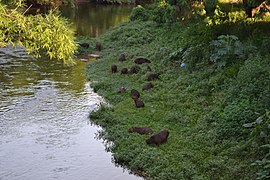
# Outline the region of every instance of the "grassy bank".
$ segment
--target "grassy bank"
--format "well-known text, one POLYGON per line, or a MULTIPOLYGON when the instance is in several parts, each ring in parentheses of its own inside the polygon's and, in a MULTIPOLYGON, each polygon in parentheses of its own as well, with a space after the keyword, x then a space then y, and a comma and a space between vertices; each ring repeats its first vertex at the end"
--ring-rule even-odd
MULTIPOLYGON (((108 149, 114 154, 114 161, 149 179, 256 179, 256 173, 260 170, 260 166, 251 166, 252 163, 263 158, 266 151, 260 149, 261 142, 266 140, 258 139, 254 130, 252 122, 260 117, 264 117, 270 101, 270 85, 269 48, 264 47, 263 43, 269 44, 270 40, 263 29, 270 27, 267 23, 258 28, 256 24, 223 27, 219 26, 206 26, 204 22, 186 25, 173 24, 167 25, 161 25, 151 21, 134 21, 122 24, 112 29, 98 39, 103 44, 102 57, 87 66, 87 76, 94 90, 104 97, 111 106, 102 106, 98 111, 91 114, 91 121, 103 127, 100 136, 113 144, 108 143, 108 149), (151 136, 128 133, 128 129, 133 126, 150 127, 155 133, 166 128, 170 133, 167 143, 159 146, 148 146, 145 141, 151 136), (153 72, 146 72, 147 64, 140 65, 140 70, 138 74, 120 74, 120 69, 124 67, 130 68, 134 64, 133 60, 139 56, 146 57, 151 60, 150 66, 153 72), (142 87, 147 81, 147 74, 161 72, 159 80, 153 81, 154 88, 148 91, 142 91, 142 87), (130 94, 130 89, 137 89, 141 94, 141 98, 145 104, 145 108, 136 108, 130 94), (232 46, 236 49, 243 49, 240 54, 233 51, 218 54, 222 46, 232 46), (111 73, 111 64, 117 64, 119 73, 111 73), (117 59, 121 53, 125 53, 127 61, 121 62, 117 59), (117 93, 119 86, 123 86, 127 89, 127 93, 117 93), (219 36, 233 31, 238 39, 233 36, 219 36), (183 62, 187 64, 185 68, 179 67, 183 62), (250 125, 250 129, 243 128, 244 124, 250 125), (240 43, 230 44, 231 41, 240 43), (216 45, 221 42, 221 47, 216 45), (264 40, 258 42, 258 38, 264 40), (255 40, 252 36, 256 36, 255 40)), ((259 131, 262 127, 254 128, 259 131)), ((93 43, 94 40, 85 40, 93 43)))

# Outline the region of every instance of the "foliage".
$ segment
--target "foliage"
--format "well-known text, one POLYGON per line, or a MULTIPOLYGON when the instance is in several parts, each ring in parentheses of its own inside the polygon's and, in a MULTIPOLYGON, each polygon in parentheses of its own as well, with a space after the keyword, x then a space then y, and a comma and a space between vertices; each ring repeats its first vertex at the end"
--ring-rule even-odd
POLYGON ((261 114, 268 108, 270 107, 270 89, 269 85, 270 83, 269 62, 268 58, 250 57, 239 70, 239 71, 236 77, 228 83, 228 88, 225 100, 223 113, 221 113, 219 119, 218 131, 220 137, 225 138, 236 136, 237 137, 243 133, 243 129, 241 125, 247 123, 251 122, 258 117, 257 113, 261 114))
POLYGON ((139 5, 134 8, 133 9, 131 13, 130 18, 131 21, 140 20, 145 21, 149 19, 148 14, 148 13, 145 9, 145 8, 140 5, 139 5))
POLYGON ((210 57, 210 61, 216 63, 216 66, 219 68, 229 65, 236 62, 239 58, 240 59, 244 58, 245 52, 244 54, 244 49, 243 44, 237 39, 239 38, 233 35, 220 35, 217 40, 213 40, 210 44, 212 47, 213 45, 214 50, 213 54, 210 57))
POLYGON ((76 45, 74 39, 74 35, 68 22, 55 12, 51 11, 47 14, 45 16, 41 15, 31 16, 24 16, 24 14, 20 12, 15 9, 7 9, 7 7, 3 5, 0 5, 0 35, 1 33, 0 41, 2 42, 1 46, 5 46, 7 42, 8 43, 13 45, 18 44, 24 46, 28 52, 32 54, 37 57, 43 54, 47 55, 51 59, 57 58, 55 59, 61 60, 65 63, 74 63, 73 59, 72 57, 76 49, 76 45))
POLYGON ((257 166, 259 167, 259 171, 257 173, 257 179, 269 179, 270 177, 270 140, 269 142, 270 136, 270 113, 268 110, 266 113, 260 116, 253 122, 242 125, 246 128, 251 129, 250 135, 250 139, 257 144, 255 146, 259 146, 259 150, 262 157, 262 159, 261 160, 257 160, 251 165, 257 166))
POLYGON ((125 166, 145 177, 151 179, 210 179, 211 177, 229 179, 255 179, 257 169, 250 165, 250 162, 257 160, 259 156, 250 156, 255 152, 249 151, 244 138, 242 124, 250 122, 258 117, 255 112, 260 113, 269 106, 268 73, 269 66, 267 58, 255 57, 251 56, 243 62, 237 62, 218 69, 208 63, 211 50, 208 44, 211 37, 211 27, 201 25, 187 26, 173 25, 169 28, 168 26, 149 21, 130 21, 112 29, 99 38, 105 47, 102 53, 103 57, 98 61, 89 64, 87 68, 87 76, 91 81, 95 81, 92 85, 98 93, 104 97, 112 106, 105 108, 105 107, 91 115, 91 121, 101 125, 105 130, 99 135, 109 141, 109 150, 113 152, 115 162, 125 166), (149 91, 141 91, 141 87, 146 81, 147 74, 144 70, 148 67, 140 64, 141 71, 137 74, 121 75, 117 73, 112 74, 110 70, 111 64, 116 64, 119 69, 126 67, 130 68, 133 64, 133 59, 138 56, 144 56, 151 60, 151 67, 153 72, 161 72, 160 80, 154 81, 154 88, 149 91), (127 129, 133 126, 151 127, 156 132, 167 128, 170 132, 168 143, 158 147, 146 145, 145 140, 150 136, 146 135, 128 134, 127 129), (129 93, 133 87, 141 92, 141 98, 145 104, 145 108, 139 109, 135 108, 129 93), (192 67, 190 72, 179 67, 184 58, 188 68, 192 67), (123 85, 128 90, 122 94, 117 93, 118 87, 123 85), (127 61, 119 62, 118 58, 121 53, 125 53, 127 61))

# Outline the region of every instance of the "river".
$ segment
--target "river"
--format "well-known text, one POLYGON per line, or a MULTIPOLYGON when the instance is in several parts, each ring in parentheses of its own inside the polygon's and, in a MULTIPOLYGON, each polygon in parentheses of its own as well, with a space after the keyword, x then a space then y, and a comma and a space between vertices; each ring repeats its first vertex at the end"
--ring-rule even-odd
MULTIPOLYGON (((7 48, 0 48, 0 180, 49 180, 53 179, 68 180, 126 180, 141 179, 141 178, 131 174, 128 171, 116 166, 112 161, 112 155, 105 151, 105 147, 103 143, 95 137, 100 128, 90 123, 89 118, 89 112, 97 108, 100 103, 104 100, 90 89, 90 82, 87 82, 84 76, 84 70, 86 62, 78 62, 76 66, 69 67, 65 66, 60 62, 43 59, 37 60, 28 55, 23 48, 5 47, 7 48)), ((80 35, 96 36, 104 33, 106 29, 119 23, 126 20, 131 8, 127 7, 104 6, 94 7, 90 4, 83 4, 78 6, 78 10, 72 11, 70 16, 67 12, 70 10, 63 11, 74 23, 77 30, 80 35), (110 20, 108 20, 104 9, 110 12, 110 20), (99 20, 94 22, 102 25, 91 24, 91 18, 99 20), (106 21, 100 17, 103 13, 106 17, 106 21), (95 8, 95 12, 91 11, 95 8)))

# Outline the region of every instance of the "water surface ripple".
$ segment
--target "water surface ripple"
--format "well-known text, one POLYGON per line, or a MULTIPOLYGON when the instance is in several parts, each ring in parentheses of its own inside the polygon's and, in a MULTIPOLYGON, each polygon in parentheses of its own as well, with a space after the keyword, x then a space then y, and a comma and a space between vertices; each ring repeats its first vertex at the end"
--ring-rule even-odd
POLYGON ((0 180, 48 180, 52 179, 75 180, 120 180, 139 179, 139 178, 116 166, 111 161, 111 154, 106 152, 103 144, 97 140, 95 135, 100 128, 89 124, 89 112, 96 108, 103 98, 93 92, 83 74, 85 62, 78 62, 77 66, 69 67, 65 67, 61 62, 45 60, 36 60, 28 56, 26 52, 21 48, 12 48, 8 47, 0 49, 0 158, 0 180))

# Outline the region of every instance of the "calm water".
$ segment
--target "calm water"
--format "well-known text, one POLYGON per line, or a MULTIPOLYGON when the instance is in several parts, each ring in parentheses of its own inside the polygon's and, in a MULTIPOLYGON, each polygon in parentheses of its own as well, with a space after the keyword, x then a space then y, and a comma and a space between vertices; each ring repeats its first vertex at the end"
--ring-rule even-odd
MULTIPOLYGON (((100 128, 89 124, 88 113, 96 108, 103 99, 93 92, 83 74, 86 62, 78 62, 77 66, 69 67, 65 67, 61 62, 51 61, 46 59, 42 60, 36 60, 28 56, 22 48, 10 48, 0 48, 0 180, 48 180, 52 179, 69 180, 124 180, 141 179, 116 166, 111 161, 112 157, 110 153, 105 152, 105 148, 101 141, 96 139, 96 134, 100 128)), ((76 18, 82 21, 88 22, 85 16, 80 17, 80 13, 75 13, 76 18)), ((85 9, 83 13, 92 14, 91 7, 87 6, 90 9, 85 9)), ((115 11, 113 7, 110 14, 117 14, 119 10, 115 11)), ((110 23, 100 21, 101 24, 105 24, 108 29, 110 23)), ((99 10, 95 9, 100 16, 103 9, 103 7, 99 10)), ((95 25, 87 24, 87 27, 81 27, 82 30, 95 25)), ((99 30, 95 30, 96 34, 103 32, 103 29, 99 30)), ((87 34, 93 30, 81 32, 87 34)), ((116 20, 111 25, 120 21, 116 20)))
POLYGON ((113 26, 122 22, 128 21, 129 16, 131 11, 133 7, 131 6, 127 6, 105 5, 100 5, 92 3, 80 3, 76 8, 72 8, 66 7, 61 8, 62 13, 64 17, 67 17, 72 20, 76 29, 77 29, 77 34, 80 35, 86 35, 94 37, 98 36, 102 34, 109 28, 113 26))

